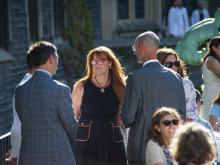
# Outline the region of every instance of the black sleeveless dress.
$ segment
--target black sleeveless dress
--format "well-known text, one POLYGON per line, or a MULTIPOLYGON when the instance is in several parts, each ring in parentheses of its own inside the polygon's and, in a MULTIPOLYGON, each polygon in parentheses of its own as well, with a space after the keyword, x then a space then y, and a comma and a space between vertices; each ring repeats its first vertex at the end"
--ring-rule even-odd
POLYGON ((89 80, 84 86, 84 93, 82 101, 82 110, 78 128, 77 135, 75 140, 76 144, 76 152, 75 156, 77 165, 127 165, 126 160, 124 144, 122 135, 120 129, 115 120, 115 116, 118 111, 119 103, 116 95, 113 90, 111 85, 106 88, 104 93, 89 80))

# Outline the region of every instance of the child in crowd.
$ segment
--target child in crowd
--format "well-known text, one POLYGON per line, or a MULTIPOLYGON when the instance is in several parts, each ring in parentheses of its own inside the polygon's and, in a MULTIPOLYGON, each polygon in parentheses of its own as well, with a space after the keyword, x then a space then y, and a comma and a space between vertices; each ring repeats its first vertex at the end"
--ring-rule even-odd
POLYGON ((202 105, 200 98, 201 100, 201 95, 199 91, 197 89, 196 92, 196 102, 197 108, 198 114, 197 112, 198 116, 195 120, 194 118, 194 121, 202 125, 208 129, 212 132, 213 132, 213 130, 211 124, 206 120, 200 117, 199 115, 201 108, 201 103, 202 105))

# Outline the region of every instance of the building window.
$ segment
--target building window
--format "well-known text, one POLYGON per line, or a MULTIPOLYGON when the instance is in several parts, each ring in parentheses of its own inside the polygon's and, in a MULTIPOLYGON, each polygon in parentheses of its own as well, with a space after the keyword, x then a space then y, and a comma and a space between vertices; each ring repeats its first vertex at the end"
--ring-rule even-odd
POLYGON ((119 19, 128 19, 129 15, 128 13, 129 13, 128 7, 129 9, 128 2, 129 4, 128 0, 118 0, 117 3, 118 18, 119 19))
POLYGON ((135 17, 138 18, 144 18, 144 0, 135 0, 135 17))
POLYGON ((64 34, 63 34, 65 26, 65 20, 64 5, 64 1, 60 0, 54 0, 53 4, 54 12, 54 34, 56 38, 61 36, 62 38, 64 34))
POLYGON ((102 34, 100 33, 102 33, 101 30, 102 32, 101 27, 101 0, 85 0, 87 6, 90 11, 90 12, 92 16, 93 24, 93 37, 96 41, 97 40, 101 39, 102 34))
POLYGON ((39 36, 39 7, 38 0, 29 0, 28 3, 28 7, 29 23, 29 28, 30 40, 33 41, 38 41, 40 37, 39 36))
POLYGON ((8 29, 9 29, 8 26, 8 0, 0 0, 0 48, 7 49, 8 47, 8 39, 9 37, 8 32, 9 34, 8 29))

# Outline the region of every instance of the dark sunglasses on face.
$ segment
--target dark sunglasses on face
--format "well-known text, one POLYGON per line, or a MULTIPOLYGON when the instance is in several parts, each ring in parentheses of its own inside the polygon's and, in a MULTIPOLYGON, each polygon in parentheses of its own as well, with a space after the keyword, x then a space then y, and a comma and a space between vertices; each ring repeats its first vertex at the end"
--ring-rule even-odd
POLYGON ((180 61, 175 61, 173 62, 165 62, 163 65, 168 68, 172 68, 174 64, 175 67, 179 67, 180 65, 180 61))
POLYGON ((170 126, 171 124, 176 125, 180 124, 179 123, 179 120, 175 119, 171 120, 164 120, 160 122, 165 126, 170 126))
POLYGON ((100 60, 92 60, 91 63, 93 65, 98 65, 96 64, 103 65, 107 59, 102 59, 100 60))

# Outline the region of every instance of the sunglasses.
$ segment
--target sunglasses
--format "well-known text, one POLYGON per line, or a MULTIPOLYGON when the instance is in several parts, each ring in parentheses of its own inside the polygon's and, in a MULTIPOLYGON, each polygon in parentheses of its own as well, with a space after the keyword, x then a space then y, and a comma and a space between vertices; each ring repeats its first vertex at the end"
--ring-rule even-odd
POLYGON ((176 125, 180 124, 179 123, 179 120, 178 119, 175 119, 171 120, 164 120, 160 122, 165 126, 170 126, 171 124, 176 125))
POLYGON ((92 60, 91 63, 93 65, 98 65, 96 64, 102 65, 106 62, 104 61, 107 61, 107 59, 102 59, 100 60, 92 60))
POLYGON ((175 61, 173 62, 165 62, 163 65, 168 68, 172 68, 174 64, 175 67, 179 67, 180 65, 180 61, 175 61))

